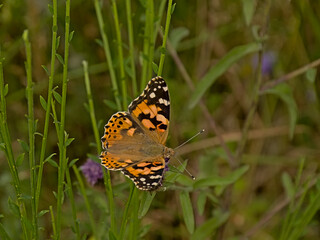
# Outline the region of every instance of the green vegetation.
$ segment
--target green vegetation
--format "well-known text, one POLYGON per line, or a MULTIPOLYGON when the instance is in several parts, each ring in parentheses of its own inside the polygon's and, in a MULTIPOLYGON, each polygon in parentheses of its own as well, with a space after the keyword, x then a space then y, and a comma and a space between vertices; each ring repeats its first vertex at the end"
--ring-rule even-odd
POLYGON ((0 239, 221 239, 291 239, 319 239, 320 179, 319 171, 320 93, 318 70, 320 63, 320 1, 200 1, 131 0, 89 1, 73 0, 31 1, 13 0, 0 4, 0 203, 0 239), (101 138, 104 125, 112 114, 120 110, 126 110, 128 105, 144 88, 149 79, 158 75, 163 76, 168 84, 171 98, 170 129, 167 146, 174 148, 205 128, 203 134, 177 150, 177 156, 170 160, 170 171, 166 173, 163 191, 148 193, 139 190, 119 172, 110 172, 100 166, 101 138), (195 176, 194 181, 184 172, 185 167, 195 176), (94 168, 95 178, 88 177, 89 170, 94 168))

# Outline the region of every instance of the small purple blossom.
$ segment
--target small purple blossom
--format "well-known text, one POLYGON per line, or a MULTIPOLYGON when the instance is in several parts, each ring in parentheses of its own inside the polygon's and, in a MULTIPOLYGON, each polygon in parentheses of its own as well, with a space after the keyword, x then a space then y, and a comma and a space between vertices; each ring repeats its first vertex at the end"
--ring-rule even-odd
POLYGON ((88 183, 90 183, 92 186, 96 184, 98 180, 103 178, 103 172, 100 164, 90 159, 88 159, 80 168, 84 175, 88 183))
MULTIPOLYGON (((270 51, 269 52, 265 52, 262 57, 262 65, 261 67, 262 75, 266 76, 272 74, 273 70, 276 60, 276 55, 274 52, 270 51)), ((258 58, 256 54, 253 59, 253 67, 256 68, 258 64, 258 58)))

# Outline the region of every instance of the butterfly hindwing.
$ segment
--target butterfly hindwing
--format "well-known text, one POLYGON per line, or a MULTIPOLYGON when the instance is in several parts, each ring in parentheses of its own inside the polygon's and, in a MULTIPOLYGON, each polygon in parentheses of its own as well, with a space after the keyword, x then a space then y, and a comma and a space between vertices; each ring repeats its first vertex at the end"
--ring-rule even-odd
POLYGON ((144 161, 139 163, 132 166, 127 167, 122 170, 122 173, 126 176, 132 180, 138 189, 143 190, 151 191, 156 189, 161 185, 163 177, 163 175, 165 167, 165 162, 163 158, 159 157, 158 159, 154 159, 153 161, 144 161))

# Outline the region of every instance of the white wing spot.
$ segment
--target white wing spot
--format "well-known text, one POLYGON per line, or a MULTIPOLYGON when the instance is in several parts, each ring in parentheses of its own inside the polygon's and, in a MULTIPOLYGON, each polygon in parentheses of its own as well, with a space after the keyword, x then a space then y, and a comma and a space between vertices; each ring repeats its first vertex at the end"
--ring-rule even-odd
POLYGON ((156 96, 154 92, 153 91, 150 95, 150 98, 154 98, 156 96))
POLYGON ((168 87, 166 86, 164 87, 163 88, 164 91, 168 91, 168 87))
POLYGON ((157 89, 155 88, 153 89, 154 93, 157 89))
POLYGON ((145 184, 146 179, 144 178, 140 178, 140 181, 144 183, 145 184))
POLYGON ((161 175, 157 175, 155 176, 151 175, 150 178, 151 179, 156 179, 161 178, 161 175))
POLYGON ((167 99, 160 98, 159 101, 160 104, 164 104, 166 106, 170 105, 170 101, 166 100, 167 99))

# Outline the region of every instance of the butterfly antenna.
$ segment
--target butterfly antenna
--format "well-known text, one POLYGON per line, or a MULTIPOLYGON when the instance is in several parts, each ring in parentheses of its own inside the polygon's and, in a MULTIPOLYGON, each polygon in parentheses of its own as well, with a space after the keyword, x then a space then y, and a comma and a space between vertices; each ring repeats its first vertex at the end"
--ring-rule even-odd
POLYGON ((183 143, 179 145, 179 146, 174 149, 174 151, 175 151, 183 146, 196 137, 201 134, 206 130, 203 129, 196 134, 183 143))
MULTIPOLYGON (((192 179, 193 180, 197 179, 187 170, 187 168, 182 169, 187 173, 188 173, 188 174, 192 179)), ((175 159, 177 159, 177 160, 182 166, 182 163, 176 156, 175 159)), ((176 169, 179 173, 183 174, 182 170, 181 172, 177 167, 176 169)), ((189 159, 184 160, 186 161, 189 159)))

